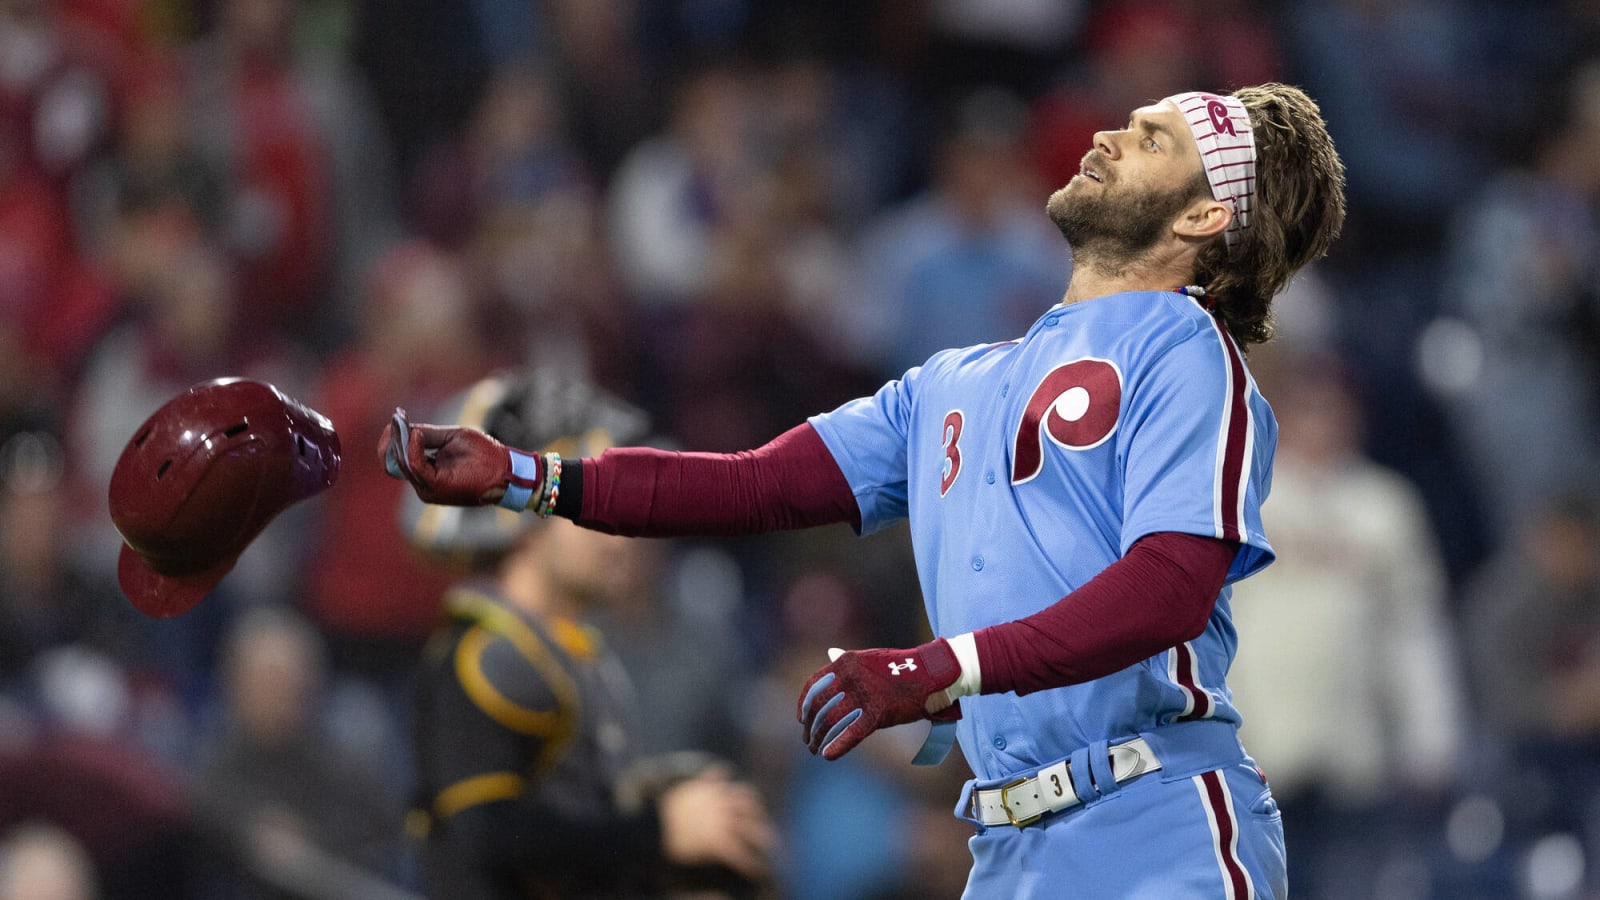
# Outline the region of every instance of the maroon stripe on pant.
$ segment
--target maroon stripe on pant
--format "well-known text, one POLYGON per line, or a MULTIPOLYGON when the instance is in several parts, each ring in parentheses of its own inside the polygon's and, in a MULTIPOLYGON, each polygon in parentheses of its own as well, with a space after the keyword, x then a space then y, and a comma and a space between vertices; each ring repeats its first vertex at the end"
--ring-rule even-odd
POLYGON ((1231 812, 1222 775, 1219 771, 1213 770, 1197 776, 1202 786, 1211 817, 1214 821, 1217 844, 1217 855, 1221 863, 1224 877, 1232 890, 1228 897, 1240 900, 1253 896, 1249 878, 1237 854, 1236 841, 1238 833, 1238 826, 1231 812))

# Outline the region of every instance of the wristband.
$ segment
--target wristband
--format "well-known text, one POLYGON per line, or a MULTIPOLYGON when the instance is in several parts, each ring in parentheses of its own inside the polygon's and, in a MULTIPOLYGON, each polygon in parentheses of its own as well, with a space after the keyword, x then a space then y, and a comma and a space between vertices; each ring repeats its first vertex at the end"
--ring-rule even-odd
POLYGON ((559 453, 552 452, 544 454, 544 463, 545 477, 542 487, 540 502, 537 507, 538 513, 542 518, 548 518, 554 513, 560 493, 562 468, 562 460, 559 453))
POLYGON ((509 449, 511 464, 511 476, 504 493, 496 505, 519 512, 527 510, 535 498, 535 489, 543 489, 541 463, 538 457, 513 449, 509 449))
MULTIPOLYGON (((968 632, 946 639, 960 667, 960 676, 943 692, 950 705, 945 712, 955 709, 960 697, 981 694, 981 674, 974 634, 968 632)), ((912 765, 933 766, 943 762, 956 741, 956 721, 952 718, 940 718, 936 716, 926 738, 912 760, 912 765)))
POLYGON ((960 667, 961 673, 955 682, 945 689, 946 697, 953 703, 960 697, 980 694, 982 690, 981 670, 973 632, 968 632, 947 639, 960 667))

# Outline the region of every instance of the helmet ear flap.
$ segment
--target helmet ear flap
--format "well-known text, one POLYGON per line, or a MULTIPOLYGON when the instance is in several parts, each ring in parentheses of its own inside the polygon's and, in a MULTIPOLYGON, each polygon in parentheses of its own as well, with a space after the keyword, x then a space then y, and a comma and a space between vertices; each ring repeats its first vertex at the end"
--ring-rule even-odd
POLYGON ((330 487, 337 477, 341 455, 341 443, 331 421, 312 408, 289 398, 282 397, 284 407, 293 441, 290 454, 290 503, 306 499, 330 487))
POLYGON ((119 582, 132 604, 149 615, 174 616, 193 607, 220 582, 255 537, 284 509, 333 485, 339 470, 339 441, 330 421, 263 382, 229 377, 201 383, 168 401, 142 424, 127 443, 112 475, 109 498, 111 516, 124 541, 118 568, 119 582))

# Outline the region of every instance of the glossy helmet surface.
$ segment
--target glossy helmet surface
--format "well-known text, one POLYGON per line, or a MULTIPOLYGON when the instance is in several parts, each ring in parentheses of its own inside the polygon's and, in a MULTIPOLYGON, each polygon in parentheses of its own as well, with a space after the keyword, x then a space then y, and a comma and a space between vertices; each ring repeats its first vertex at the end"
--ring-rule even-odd
POLYGON ((122 452, 112 476, 109 493, 110 515, 124 541, 117 572, 123 592, 138 610, 155 617, 175 616, 192 608, 216 587, 255 537, 283 510, 332 486, 339 472, 340 444, 331 422, 320 413, 284 395, 270 383, 240 378, 222 378, 195 385, 162 405, 137 429, 122 452))

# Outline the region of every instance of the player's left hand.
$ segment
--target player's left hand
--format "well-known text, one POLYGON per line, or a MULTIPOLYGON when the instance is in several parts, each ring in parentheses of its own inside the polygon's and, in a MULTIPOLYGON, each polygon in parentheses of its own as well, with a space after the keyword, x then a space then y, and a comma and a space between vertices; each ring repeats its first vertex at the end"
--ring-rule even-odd
POLYGON ((497 503, 504 497, 513 477, 511 450, 493 437, 477 429, 453 426, 448 427, 409 422, 403 410, 397 410, 379 440, 378 451, 389 475, 409 481, 420 499, 427 503, 456 506, 477 506, 497 503))
POLYGON ((924 719, 959 719, 959 708, 945 691, 961 676, 961 666, 950 644, 942 637, 912 649, 871 649, 855 651, 830 651, 831 662, 814 673, 804 686, 798 706, 798 716, 809 751, 831 761, 841 757, 877 729, 924 719))

